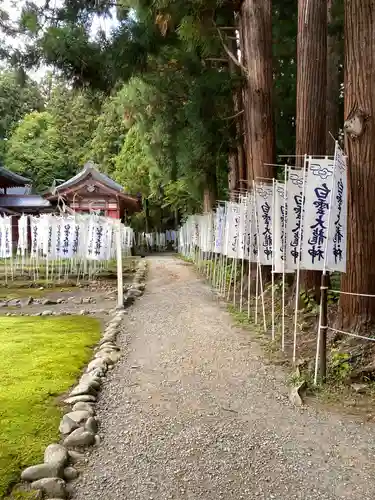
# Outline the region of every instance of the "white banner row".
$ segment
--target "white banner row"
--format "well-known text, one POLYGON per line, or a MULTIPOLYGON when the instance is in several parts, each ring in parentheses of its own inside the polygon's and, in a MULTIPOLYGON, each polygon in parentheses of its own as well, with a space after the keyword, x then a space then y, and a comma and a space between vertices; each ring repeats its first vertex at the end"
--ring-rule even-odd
POLYGON ((186 253, 193 247, 199 247, 202 252, 220 253, 230 258, 245 259, 265 265, 271 265, 275 272, 293 272, 297 269, 338 271, 346 273, 347 229, 347 192, 346 159, 340 147, 336 145, 334 159, 308 157, 302 169, 287 167, 284 182, 276 180, 272 183, 256 182, 251 192, 239 197, 239 202, 227 202, 213 213, 191 216, 181 228, 179 234, 179 245, 181 253, 186 253))
POLYGON ((109 260, 115 257, 116 253, 115 231, 120 229, 122 250, 130 249, 133 244, 134 234, 132 229, 123 225, 119 225, 119 221, 114 219, 101 217, 93 214, 87 215, 70 215, 58 216, 47 214, 38 217, 21 215, 16 223, 17 241, 13 241, 12 221, 14 222, 11 216, 0 217, 0 258, 12 258, 13 248, 17 248, 17 255, 30 255, 35 258, 41 257, 53 260, 57 259, 82 258, 92 260, 109 260))

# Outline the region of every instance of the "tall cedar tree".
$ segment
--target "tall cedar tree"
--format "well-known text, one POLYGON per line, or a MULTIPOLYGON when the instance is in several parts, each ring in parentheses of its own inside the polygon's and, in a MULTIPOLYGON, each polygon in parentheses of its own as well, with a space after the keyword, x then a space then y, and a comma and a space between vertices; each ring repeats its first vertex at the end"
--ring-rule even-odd
MULTIPOLYGON (((312 155, 325 155, 326 142, 325 127, 326 114, 327 54, 327 0, 298 0, 297 68, 296 143, 296 151, 297 159, 302 163, 299 157, 305 154, 312 155)), ((321 271, 302 271, 301 276, 301 283, 306 291, 313 291, 317 300, 320 294, 320 283, 321 271)))
MULTIPOLYGON (((343 292, 375 294, 375 168, 375 95, 374 91, 375 81, 375 0, 345 0, 345 93, 344 97, 345 119, 356 116, 365 123, 363 134, 358 137, 352 137, 347 132, 345 140, 345 147, 348 158, 348 243, 347 272, 342 275, 341 288, 343 292)), ((375 298, 361 297, 350 295, 340 295, 340 321, 342 328, 358 328, 375 323, 375 298)))
POLYGON ((243 0, 240 13, 241 21, 240 26, 241 46, 243 53, 244 64, 246 68, 246 85, 244 93, 245 133, 247 172, 249 187, 256 177, 270 178, 274 177, 274 170, 269 164, 275 163, 275 142, 274 119, 272 97, 273 77, 272 54, 272 0, 243 0))

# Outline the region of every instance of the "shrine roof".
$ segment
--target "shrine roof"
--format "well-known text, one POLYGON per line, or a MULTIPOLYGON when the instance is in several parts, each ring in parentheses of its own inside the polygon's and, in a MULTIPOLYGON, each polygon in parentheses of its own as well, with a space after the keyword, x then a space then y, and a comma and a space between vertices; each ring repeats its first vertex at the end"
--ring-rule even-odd
POLYGON ((122 186, 104 174, 99 171, 96 165, 92 162, 88 162, 80 172, 76 175, 70 179, 59 185, 55 187, 55 193, 59 193, 72 187, 82 182, 86 177, 87 179, 90 175, 94 181, 95 180, 107 186, 112 189, 121 193, 126 194, 122 186))
POLYGON ((27 185, 31 183, 31 180, 11 171, 0 165, 0 188, 7 187, 23 186, 27 185))
POLYGON ((47 208, 51 207, 50 202, 39 195, 4 195, 0 197, 0 203, 1 207, 22 209, 25 208, 47 208))

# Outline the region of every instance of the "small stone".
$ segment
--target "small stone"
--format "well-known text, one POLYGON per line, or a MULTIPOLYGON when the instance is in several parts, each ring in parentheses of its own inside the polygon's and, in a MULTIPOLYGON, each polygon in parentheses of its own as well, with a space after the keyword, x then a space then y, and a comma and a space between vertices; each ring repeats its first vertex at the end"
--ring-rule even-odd
POLYGON ((53 311, 51 310, 46 310, 42 312, 41 315, 42 316, 49 316, 53 315, 53 311))
POLYGON ((82 315, 88 315, 90 311, 86 310, 87 309, 82 309, 79 314, 82 315))
POLYGON ((114 364, 118 362, 118 361, 121 357, 121 354, 117 352, 110 352, 98 351, 98 352, 95 356, 96 359, 103 359, 106 363, 108 365, 114 364))
POLYGON ((66 495, 65 482, 61 479, 56 477, 54 478, 45 478, 35 481, 31 484, 31 488, 35 489, 40 490, 50 499, 54 498, 57 499, 65 499, 66 495))
POLYGON ((65 480, 70 481, 71 481, 77 478, 78 476, 79 475, 77 470, 73 467, 69 466, 64 469, 64 474, 65 480))
POLYGON ((64 415, 61 421, 59 426, 59 430, 62 434, 67 435, 79 427, 79 425, 73 420, 66 415, 64 415))
POLYGON ((367 384, 364 384, 354 383, 350 385, 352 386, 351 387, 356 393, 361 394, 365 393, 368 388, 367 384))
POLYGON ((55 305, 57 302, 53 300, 46 298, 41 301, 42 306, 43 305, 55 305))
POLYGON ((80 383, 71 391, 70 395, 71 397, 75 396, 84 395, 91 395, 95 396, 97 391, 91 386, 89 384, 85 383, 80 383))
POLYGON ((95 443, 95 437, 92 433, 85 430, 84 428, 80 427, 72 432, 64 441, 64 445, 68 448, 82 447, 89 446, 95 443))
POLYGON ((99 446, 101 439, 100 441, 100 437, 99 435, 95 435, 95 445, 98 446, 99 446))
POLYGON ((289 399, 293 405, 299 407, 303 406, 303 402, 302 398, 300 394, 300 391, 305 388, 307 382, 303 381, 297 385, 291 388, 289 392, 289 399))
POLYGON ((98 431, 98 422, 96 418, 95 417, 91 417, 87 419, 84 429, 88 431, 95 435, 98 431))
POLYGON ((88 411, 82 410, 78 410, 80 411, 73 411, 65 415, 63 415, 67 417, 78 424, 79 424, 85 421, 90 417, 90 413, 88 411))
POLYGON ((70 460, 73 464, 77 464, 76 463, 84 460, 85 459, 85 455, 82 453, 73 450, 69 450, 68 453, 70 460))
POLYGON ((128 296, 131 297, 140 297, 142 294, 143 293, 139 290, 135 288, 131 288, 128 292, 128 296))
POLYGON ((7 301, 7 305, 11 307, 15 306, 19 306, 20 304, 20 300, 18 299, 11 299, 7 301))
POLYGON ((107 363, 102 359, 100 358, 98 358, 93 360, 88 364, 86 372, 89 372, 98 368, 102 369, 106 371, 107 367, 107 363))
POLYGON ((24 481, 30 481, 28 482, 36 481, 43 478, 50 478, 59 477, 62 475, 63 467, 56 463, 44 463, 29 467, 24 470, 21 475, 21 479, 24 481))
POLYGON ((56 302, 58 304, 62 304, 66 301, 62 298, 58 298, 56 302))
POLYGON ((25 307, 33 303, 33 298, 30 296, 28 297, 20 302, 21 307, 25 307))
POLYGON ((63 401, 67 404, 74 404, 78 402, 96 402, 96 397, 90 395, 83 394, 78 396, 69 397, 63 401))
POLYGON ((101 382, 99 378, 94 376, 92 371, 88 374, 84 374, 81 378, 79 382, 79 385, 84 385, 86 384, 94 388, 96 391, 100 389, 100 386, 101 382))
POLYGON ((64 467, 68 460, 68 451, 62 445, 53 443, 48 446, 45 450, 44 455, 44 463, 56 463, 64 467))
POLYGON ((72 410, 73 412, 78 411, 85 411, 91 415, 92 416, 94 416, 95 412, 93 407, 88 403, 84 402, 77 402, 72 408, 72 410))

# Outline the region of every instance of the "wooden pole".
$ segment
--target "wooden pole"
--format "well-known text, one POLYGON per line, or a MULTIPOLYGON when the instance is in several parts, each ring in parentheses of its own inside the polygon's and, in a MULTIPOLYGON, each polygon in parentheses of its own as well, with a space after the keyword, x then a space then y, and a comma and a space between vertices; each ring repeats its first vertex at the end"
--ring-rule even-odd
POLYGON ((116 233, 116 248, 117 270, 117 281, 118 293, 117 308, 124 308, 123 278, 122 254, 121 241, 121 222, 120 218, 117 222, 115 229, 116 233))

